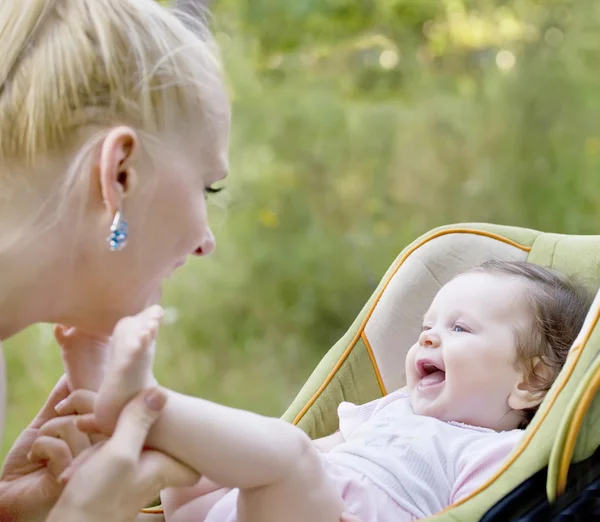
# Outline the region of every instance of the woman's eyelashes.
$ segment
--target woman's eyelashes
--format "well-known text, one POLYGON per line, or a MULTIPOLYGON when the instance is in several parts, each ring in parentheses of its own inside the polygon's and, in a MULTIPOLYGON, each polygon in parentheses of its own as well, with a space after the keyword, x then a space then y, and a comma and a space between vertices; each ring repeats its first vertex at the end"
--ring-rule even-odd
POLYGON ((205 192, 205 196, 208 197, 209 195, 213 195, 218 193, 224 190, 224 187, 216 187, 208 186, 204 188, 205 192))

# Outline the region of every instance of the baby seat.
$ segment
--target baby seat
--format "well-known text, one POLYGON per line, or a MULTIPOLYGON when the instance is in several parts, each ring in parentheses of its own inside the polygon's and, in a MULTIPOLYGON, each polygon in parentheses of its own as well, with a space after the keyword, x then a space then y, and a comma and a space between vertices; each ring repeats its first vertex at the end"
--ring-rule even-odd
MULTIPOLYGON (((545 233, 521 228, 483 224, 467 224, 442 227, 429 232, 404 249, 384 276, 378 287, 347 332, 326 354, 283 417, 316 438, 331 434, 338 428, 337 407, 343 400, 361 404, 378 398, 405 385, 404 362, 406 353, 415 341, 421 329, 422 317, 439 288, 457 274, 490 259, 526 261, 553 268, 576 276, 594 292, 600 285, 600 236, 573 236, 545 233)), ((593 454, 600 444, 600 396, 595 400, 595 393, 600 387, 600 358, 593 360, 600 347, 600 328, 596 328, 600 311, 600 297, 597 296, 582 331, 573 346, 566 364, 525 433, 523 440, 492 479, 467 498, 427 520, 441 522, 478 520, 515 488, 549 464, 545 477, 547 493, 551 500, 565 489, 571 458, 582 460, 593 454)))

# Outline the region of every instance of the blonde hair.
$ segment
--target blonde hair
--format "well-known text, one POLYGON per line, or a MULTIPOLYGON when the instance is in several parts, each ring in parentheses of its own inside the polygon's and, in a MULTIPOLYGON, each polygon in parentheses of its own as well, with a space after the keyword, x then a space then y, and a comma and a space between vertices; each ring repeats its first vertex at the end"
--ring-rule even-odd
POLYGON ((226 95, 216 46, 202 18, 177 13, 151 0, 0 0, 0 198, 14 202, 13 194, 28 197, 31 209, 0 237, 0 252, 29 243, 62 220, 69 199, 82 212, 87 202, 88 191, 78 189, 88 181, 82 174, 82 168, 112 125, 128 124, 139 133, 141 147, 151 156, 155 143, 168 133, 185 133, 187 124, 221 120, 226 95), (55 180, 45 172, 48 164, 67 163, 63 175, 55 180), (28 175, 32 168, 41 174, 33 181, 28 175))
POLYGON ((0 0, 0 159, 24 165, 34 164, 38 157, 64 153, 78 145, 79 130, 84 127, 101 127, 117 123, 126 123, 153 134, 181 124, 186 117, 199 111, 210 112, 210 105, 206 101, 214 91, 222 89, 219 60, 209 32, 201 21, 187 23, 154 0, 29 0, 25 2, 0 0))

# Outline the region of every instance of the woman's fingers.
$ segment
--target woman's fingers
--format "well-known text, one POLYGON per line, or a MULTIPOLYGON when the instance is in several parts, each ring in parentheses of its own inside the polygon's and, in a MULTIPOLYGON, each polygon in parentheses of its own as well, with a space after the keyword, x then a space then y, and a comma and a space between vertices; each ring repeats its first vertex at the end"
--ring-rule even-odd
POLYGON ((62 416, 69 415, 93 413, 97 394, 88 390, 80 389, 74 391, 67 397, 56 405, 55 409, 58 414, 62 416))
POLYGON ((119 520, 133 520, 140 509, 157 496, 160 490, 168 486, 182 486, 193 485, 198 479, 198 475, 186 466, 159 452, 143 449, 149 431, 166 402, 167 394, 157 388, 150 388, 140 393, 122 409, 113 436, 104 443, 96 445, 80 454, 62 474, 59 478, 60 483, 68 482, 61 497, 47 520, 62 521, 74 507, 77 513, 98 513, 98 520, 114 520, 114 514, 119 513, 119 520))
POLYGON ((49 420, 56 417, 57 413, 55 409, 56 406, 67 398, 69 394, 68 384, 66 375, 63 375, 53 389, 50 394, 46 402, 40 411, 30 424, 28 428, 36 429, 40 428, 45 423, 49 420))
POLYGON ((42 426, 39 431, 40 435, 61 439, 66 442, 71 453, 75 457, 90 447, 91 443, 88 435, 78 430, 76 423, 77 417, 73 415, 69 416, 56 418, 49 421, 42 426))
POLYGON ((91 413, 78 416, 76 420, 76 424, 78 429, 82 432, 91 435, 97 435, 102 433, 97 423, 96 419, 95 414, 91 413))
POLYGON ((67 483, 76 472, 92 457, 99 452, 99 450, 105 445, 105 440, 93 446, 76 457, 70 464, 62 473, 58 478, 58 481, 62 483, 67 483))
POLYGON ((45 462, 48 469, 52 475, 56 480, 71 464, 73 460, 71 452, 67 443, 63 440, 49 436, 41 436, 32 444, 32 448, 30 454, 30 458, 31 462, 45 462))
POLYGON ((113 435, 107 443, 115 454, 125 455, 138 460, 151 427, 157 419, 167 400, 167 394, 158 388, 148 388, 139 394, 124 407, 118 419, 113 435))
MULTIPOLYGON (((127 473, 136 471, 141 453, 150 428, 159 415, 166 402, 166 394, 158 388, 150 388, 140 393, 125 406, 120 415, 113 436, 103 444, 97 444, 77 457, 71 466, 63 474, 61 480, 67 481, 87 461, 102 447, 102 456, 110 470, 111 475, 124 477, 127 473)), ((93 427, 93 421, 91 416, 82 416, 77 423, 83 422, 84 426, 93 427)))

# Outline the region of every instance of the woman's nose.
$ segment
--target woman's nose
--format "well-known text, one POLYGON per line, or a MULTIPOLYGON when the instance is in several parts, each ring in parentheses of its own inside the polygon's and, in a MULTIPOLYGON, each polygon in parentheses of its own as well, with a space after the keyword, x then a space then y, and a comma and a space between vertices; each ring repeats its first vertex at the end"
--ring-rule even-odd
POLYGON ((430 329, 428 330, 424 330, 420 335, 419 340, 419 344, 424 347, 435 348, 439 348, 440 344, 439 336, 430 329))
POLYGON ((206 256, 211 254, 215 250, 216 246, 216 241, 211 229, 207 227, 205 235, 200 244, 194 253, 194 255, 201 256, 206 256))

